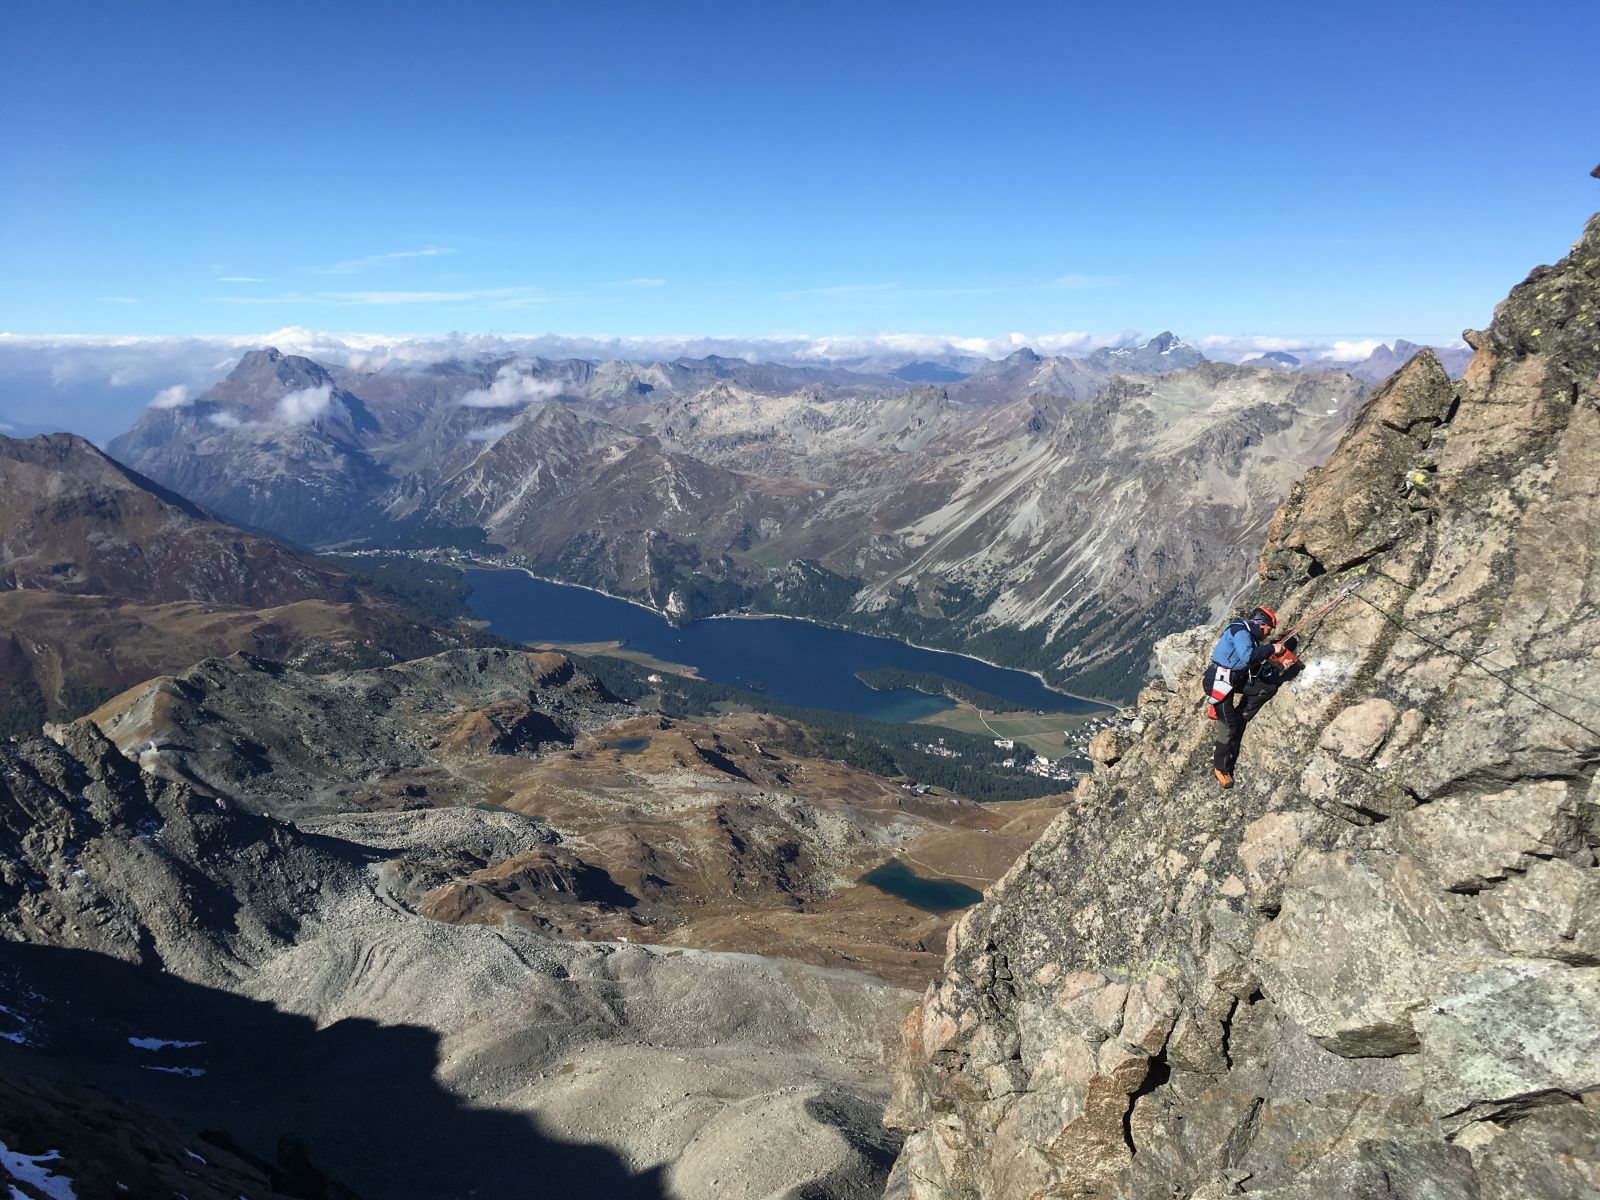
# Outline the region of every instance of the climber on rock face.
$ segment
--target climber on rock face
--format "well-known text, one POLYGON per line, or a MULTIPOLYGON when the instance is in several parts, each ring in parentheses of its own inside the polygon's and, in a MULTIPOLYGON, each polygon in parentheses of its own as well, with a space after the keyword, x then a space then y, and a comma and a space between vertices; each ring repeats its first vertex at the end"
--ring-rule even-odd
POLYGON ((1222 788, 1231 787, 1245 727, 1298 667, 1292 645, 1269 641, 1277 623, 1275 612, 1263 606, 1255 608, 1248 616, 1232 619, 1219 639, 1203 679, 1209 715, 1218 721, 1213 772, 1222 788))

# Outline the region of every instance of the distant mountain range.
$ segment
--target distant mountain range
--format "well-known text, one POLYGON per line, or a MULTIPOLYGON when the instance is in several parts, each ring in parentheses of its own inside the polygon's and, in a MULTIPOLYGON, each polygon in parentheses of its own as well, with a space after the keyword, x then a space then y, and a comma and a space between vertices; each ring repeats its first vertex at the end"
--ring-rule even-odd
POLYGON ((1101 349, 1084 358, 1063 356, 1043 357, 1025 347, 996 362, 987 362, 965 378, 950 385, 950 395, 957 404, 980 405, 1033 393, 1044 393, 1072 399, 1087 399, 1099 393, 1114 375, 1139 374, 1162 374, 1196 366, 1204 360, 1201 352, 1167 332, 1140 347, 1119 349, 1101 349))
MULTIPOLYGON (((1425 347, 1402 339, 1390 344, 1381 344, 1362 360, 1333 360, 1321 359, 1304 361, 1289 353, 1274 351, 1244 359, 1241 365, 1266 367, 1292 371, 1342 371, 1370 384, 1380 383, 1403 366, 1425 347)), ((1459 379, 1473 353, 1468 346, 1430 347, 1451 379, 1459 379)))
POLYGON ((110 449, 116 457, 231 520, 309 545, 454 546, 503 551, 544 574, 640 599, 680 620, 748 607, 811 617, 979 654, 1106 696, 1135 687, 1153 638, 1199 613, 1219 610, 1247 576, 1247 546, 1295 479, 1324 456, 1364 389, 1351 375, 1214 364, 1169 332, 1144 345, 1071 358, 1020 351, 945 383, 910 385, 885 375, 714 358, 648 363, 492 358, 357 371, 267 349, 246 354, 222 383, 190 401, 151 408, 110 449))

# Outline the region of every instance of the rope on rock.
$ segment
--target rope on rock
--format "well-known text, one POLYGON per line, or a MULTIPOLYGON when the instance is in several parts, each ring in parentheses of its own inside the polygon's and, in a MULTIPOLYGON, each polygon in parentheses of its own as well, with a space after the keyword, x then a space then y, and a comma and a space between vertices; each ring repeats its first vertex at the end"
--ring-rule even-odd
MULTIPOLYGON (((1349 594, 1371 608, 1390 623, 1424 643, 1486 673, 1510 690, 1522 696, 1539 707, 1575 725, 1600 741, 1600 731, 1534 695, 1506 677, 1506 673, 1515 668, 1497 668, 1452 647, 1419 631, 1357 591, 1352 590, 1349 594)), ((1544 684, 1530 685, 1537 686, 1600 710, 1600 703, 1544 684)), ((1376 573, 1378 577, 1409 590, 1415 589, 1382 573, 1376 573)))

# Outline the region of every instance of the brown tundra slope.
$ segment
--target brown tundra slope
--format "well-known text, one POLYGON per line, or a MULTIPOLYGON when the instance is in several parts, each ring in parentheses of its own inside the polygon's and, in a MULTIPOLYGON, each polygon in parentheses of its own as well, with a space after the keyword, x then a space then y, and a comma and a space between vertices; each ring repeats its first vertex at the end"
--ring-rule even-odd
POLYGON ((1084 785, 1043 837, 951 932, 945 971, 908 1019, 890 1122, 909 1134, 887 1193, 898 1200, 1057 1197, 1474 1197, 1595 1196, 1600 1130, 1600 566, 1600 216, 1561 264, 1536 269, 1497 310, 1460 385, 1453 386, 1431 353, 1418 354, 1368 401, 1326 466, 1297 487, 1273 520, 1249 603, 1268 602, 1290 623, 1354 582, 1363 586, 1308 635, 1306 675, 1274 700, 1247 735, 1236 787, 1224 793, 1209 776, 1210 730, 1198 714, 1198 656, 1144 698, 1144 737, 1084 785))
POLYGON ((102 698, 155 674, 172 671, 213 653, 243 650, 309 664, 370 656, 373 647, 391 644, 426 653, 462 643, 459 635, 425 628, 417 617, 366 591, 351 576, 274 539, 227 525, 185 499, 115 461, 76 435, 53 434, 22 440, 0 437, 0 734, 36 731, 44 717, 76 716, 102 698))

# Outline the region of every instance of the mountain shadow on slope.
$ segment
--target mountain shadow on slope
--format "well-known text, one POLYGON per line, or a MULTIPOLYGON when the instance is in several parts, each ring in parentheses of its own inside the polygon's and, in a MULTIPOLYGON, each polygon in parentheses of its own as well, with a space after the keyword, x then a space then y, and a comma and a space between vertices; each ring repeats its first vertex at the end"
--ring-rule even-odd
POLYGON ((439 1038, 426 1028, 346 1018, 321 1028, 306 1017, 92 952, 11 943, 0 945, 0 981, 23 1044, 0 1039, 0 1131, 13 1153, 61 1152, 56 1171, 75 1180, 80 1196, 114 1195, 123 1183, 136 1195, 165 1194, 175 1180, 188 1180, 187 1195, 237 1194, 241 1161, 261 1167, 276 1196, 343 1196, 327 1175, 366 1197, 559 1196, 582 1200, 663 1200, 659 1168, 634 1174, 615 1154, 595 1146, 560 1142, 540 1132, 528 1116, 467 1106, 438 1084, 439 1038), (150 1111, 194 1134, 192 1143, 140 1149, 150 1111), (201 1044, 143 1050, 129 1041, 134 1038, 201 1044), (81 1119, 71 1098, 96 1120, 81 1119))

